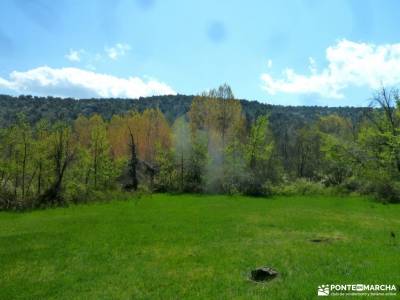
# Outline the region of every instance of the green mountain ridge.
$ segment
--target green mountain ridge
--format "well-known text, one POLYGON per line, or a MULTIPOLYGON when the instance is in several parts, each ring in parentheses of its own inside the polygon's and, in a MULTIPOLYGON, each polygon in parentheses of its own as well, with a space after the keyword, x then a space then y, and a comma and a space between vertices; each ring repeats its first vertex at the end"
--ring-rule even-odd
MULTIPOLYGON (((83 99, 62 98, 54 97, 18 96, 0 95, 0 127, 7 126, 15 122, 18 113, 23 113, 27 118, 29 122, 34 123, 42 119, 48 119, 49 121, 64 120, 69 122, 77 118, 80 114, 88 116, 98 113, 108 121, 114 115, 121 115, 126 113, 131 110, 144 111, 145 109, 156 108, 160 109, 166 117, 168 121, 172 123, 176 118, 187 113, 195 96, 191 95, 179 95, 156 96, 133 99, 109 98, 83 99)), ((332 114, 336 114, 357 121, 367 112, 373 109, 369 107, 333 107, 311 106, 288 106, 267 104, 256 101, 240 100, 248 122, 253 122, 259 115, 269 115, 272 124, 280 123, 284 120, 303 124, 311 122, 321 116, 332 114)))

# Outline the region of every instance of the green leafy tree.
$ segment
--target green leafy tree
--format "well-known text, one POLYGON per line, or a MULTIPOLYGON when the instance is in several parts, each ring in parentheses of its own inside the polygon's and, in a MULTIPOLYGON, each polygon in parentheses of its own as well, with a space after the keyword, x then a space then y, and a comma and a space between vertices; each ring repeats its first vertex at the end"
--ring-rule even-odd
POLYGON ((75 153, 76 148, 73 142, 73 135, 70 126, 62 122, 58 122, 53 125, 50 133, 48 147, 49 154, 50 168, 53 173, 49 186, 40 198, 39 205, 47 205, 60 204, 64 203, 63 192, 64 182, 65 176, 72 163, 74 160, 76 152, 75 153))
POLYGON ((356 136, 352 129, 352 122, 348 119, 343 118, 337 115, 329 115, 320 119, 317 125, 317 129, 321 138, 321 152, 323 156, 323 160, 321 161, 326 183, 332 185, 340 185, 348 178, 352 176, 357 153, 358 153, 355 141, 356 136))
POLYGON ((245 189, 246 193, 257 195, 263 193, 263 186, 268 180, 273 178, 273 170, 270 169, 270 161, 272 157, 274 146, 273 136, 269 128, 268 118, 266 116, 262 116, 257 119, 255 123, 251 128, 248 141, 247 142, 245 152, 246 163, 248 172, 248 177, 245 189))
POLYGON ((175 122, 172 127, 173 133, 173 149, 175 155, 175 159, 174 159, 178 176, 179 176, 179 189, 182 193, 185 189, 186 181, 187 167, 190 155, 191 142, 190 135, 190 130, 189 126, 184 117, 179 117, 175 122))

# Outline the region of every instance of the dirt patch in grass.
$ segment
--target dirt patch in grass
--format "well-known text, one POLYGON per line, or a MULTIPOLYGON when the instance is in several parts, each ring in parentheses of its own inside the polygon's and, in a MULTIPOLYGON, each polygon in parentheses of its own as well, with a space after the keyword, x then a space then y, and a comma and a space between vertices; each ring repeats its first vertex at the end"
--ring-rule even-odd
POLYGON ((310 242, 317 243, 328 243, 344 239, 340 237, 323 237, 321 238, 316 238, 310 239, 310 242))

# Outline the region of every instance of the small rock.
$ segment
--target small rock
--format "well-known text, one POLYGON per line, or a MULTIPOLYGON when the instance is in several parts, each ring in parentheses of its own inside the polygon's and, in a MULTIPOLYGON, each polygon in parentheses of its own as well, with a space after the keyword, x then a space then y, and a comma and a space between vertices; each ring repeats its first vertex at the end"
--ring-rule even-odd
POLYGON ((260 282, 263 281, 268 281, 274 279, 278 274, 279 273, 275 270, 271 268, 267 267, 261 267, 251 271, 251 279, 254 281, 260 282))

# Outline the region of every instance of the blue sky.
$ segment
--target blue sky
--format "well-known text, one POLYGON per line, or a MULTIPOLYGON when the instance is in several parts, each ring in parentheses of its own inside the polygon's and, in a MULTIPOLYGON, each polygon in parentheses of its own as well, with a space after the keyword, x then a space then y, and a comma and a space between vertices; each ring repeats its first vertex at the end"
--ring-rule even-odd
POLYGON ((398 28, 400 16, 400 3, 395 0, 291 0, 285 1, 245 0, 179 0, 1 0, 0 5, 0 93, 47 95, 79 97, 135 97, 156 94, 196 94, 225 82, 231 85, 236 97, 276 104, 309 105, 368 105, 372 92, 382 84, 389 86, 400 86, 400 32, 398 28))

